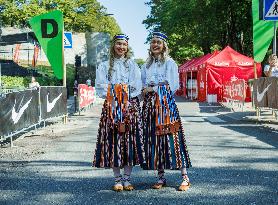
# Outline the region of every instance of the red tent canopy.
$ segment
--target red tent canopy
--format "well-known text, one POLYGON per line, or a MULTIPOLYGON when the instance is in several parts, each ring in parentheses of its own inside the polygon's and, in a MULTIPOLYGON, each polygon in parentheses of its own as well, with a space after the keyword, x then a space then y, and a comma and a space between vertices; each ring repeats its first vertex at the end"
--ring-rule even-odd
MULTIPOLYGON (((254 60, 251 58, 243 55, 235 51, 231 47, 227 46, 227 47, 206 62, 207 82, 207 94, 217 94, 218 101, 222 101, 222 92, 223 84, 228 81, 235 79, 244 79, 246 82, 250 79, 254 78, 254 60)), ((260 64, 257 64, 257 72, 258 76, 261 76, 262 72, 260 64)))
POLYGON ((211 53, 207 54, 196 59, 196 61, 195 61, 191 64, 187 66, 186 67, 184 70, 184 72, 197 71, 198 71, 200 65, 201 65, 209 59, 214 54, 209 54, 211 53))
POLYGON ((210 59, 217 55, 218 53, 219 55, 219 51, 215 51, 211 54, 209 54, 211 55, 206 58, 203 58, 205 59, 196 66, 198 67, 197 70, 201 70, 200 69, 205 67, 206 66, 206 62, 210 59))
MULTIPOLYGON (((217 101, 222 101, 223 95, 223 87, 224 83, 232 80, 239 79, 244 79, 246 82, 250 79, 254 78, 254 60, 235 51, 231 47, 227 46, 226 48, 221 51, 222 52, 217 51, 212 54, 208 54, 204 56, 190 60, 183 64, 179 69, 180 76, 181 88, 186 94, 186 73, 192 71, 197 72, 198 100, 202 101, 206 100, 208 94, 217 94, 217 101)), ((257 76, 260 77, 262 73, 261 65, 257 62, 256 67, 257 76)), ((250 99, 250 91, 251 90, 247 89, 247 96, 246 100, 249 101, 250 99)))
POLYGON ((212 54, 210 54, 210 53, 200 57, 196 58, 193 59, 188 61, 179 67, 179 72, 183 72, 198 71, 206 62, 208 60, 212 57, 219 53, 218 51, 217 51, 212 54))
POLYGON ((193 63, 198 59, 196 58, 189 60, 184 63, 184 64, 179 67, 179 72, 181 73, 182 72, 186 72, 184 71, 186 68, 187 67, 193 63))
POLYGON ((243 55, 232 49, 232 48, 228 46, 212 58, 207 61, 207 64, 216 67, 238 67, 236 66, 245 67, 249 67, 254 65, 254 60, 251 58, 243 55))

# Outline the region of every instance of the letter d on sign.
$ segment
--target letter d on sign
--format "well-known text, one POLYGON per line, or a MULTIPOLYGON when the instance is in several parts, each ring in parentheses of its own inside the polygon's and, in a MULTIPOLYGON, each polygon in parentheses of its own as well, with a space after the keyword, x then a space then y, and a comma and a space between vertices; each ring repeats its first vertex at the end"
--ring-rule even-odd
POLYGON ((58 32, 58 23, 53 19, 41 19, 41 26, 42 38, 53 38, 57 36, 58 32), (53 28, 51 33, 48 33, 48 24, 51 24, 52 28, 53 28))

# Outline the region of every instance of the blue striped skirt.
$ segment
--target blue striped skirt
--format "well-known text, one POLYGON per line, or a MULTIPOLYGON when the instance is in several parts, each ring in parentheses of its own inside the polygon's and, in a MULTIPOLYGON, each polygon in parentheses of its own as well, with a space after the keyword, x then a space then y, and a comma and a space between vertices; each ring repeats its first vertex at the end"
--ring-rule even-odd
POLYGON ((165 134, 157 134, 157 102, 158 98, 163 99, 158 93, 154 92, 147 93, 144 98, 142 113, 143 135, 144 150, 145 162, 143 168, 148 170, 171 169, 190 168, 191 164, 186 144, 185 136, 181 121, 176 103, 172 93, 169 87, 167 86, 162 93, 170 100, 171 106, 177 121, 179 125, 175 132, 165 132, 165 134))
POLYGON ((113 115, 111 119, 111 117, 108 113, 108 104, 106 99, 105 101, 102 110, 99 126, 96 147, 93 162, 93 166, 100 168, 124 167, 125 165, 132 166, 139 165, 143 163, 143 155, 142 128, 140 112, 140 103, 137 97, 133 98, 129 101, 129 109, 128 113, 125 113, 125 118, 129 123, 125 126, 126 132, 120 132, 118 124, 113 123, 113 115))

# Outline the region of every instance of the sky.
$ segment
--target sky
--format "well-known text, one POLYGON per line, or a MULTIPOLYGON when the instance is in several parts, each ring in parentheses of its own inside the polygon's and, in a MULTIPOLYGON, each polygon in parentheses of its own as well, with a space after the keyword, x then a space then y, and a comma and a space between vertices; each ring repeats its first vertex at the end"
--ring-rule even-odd
POLYGON ((147 49, 149 48, 149 44, 145 44, 148 32, 145 26, 142 22, 147 16, 150 12, 150 8, 143 3, 147 0, 98 0, 103 6, 107 8, 107 13, 112 14, 116 20, 120 27, 123 33, 127 34, 129 37, 129 44, 132 48, 134 52, 135 58, 141 58, 146 60, 147 56, 147 49))

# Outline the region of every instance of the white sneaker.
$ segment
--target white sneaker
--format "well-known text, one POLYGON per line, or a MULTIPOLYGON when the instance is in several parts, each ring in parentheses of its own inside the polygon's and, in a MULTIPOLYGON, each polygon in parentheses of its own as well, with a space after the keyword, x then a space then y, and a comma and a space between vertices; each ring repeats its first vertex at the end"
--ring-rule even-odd
POLYGON ((111 188, 115 191, 118 192, 123 191, 123 185, 121 180, 121 176, 116 178, 115 179, 115 185, 111 188))
POLYGON ((130 176, 126 175, 123 176, 126 176, 122 179, 123 183, 123 189, 127 191, 131 191, 135 189, 134 188, 132 184, 130 182, 130 176))

